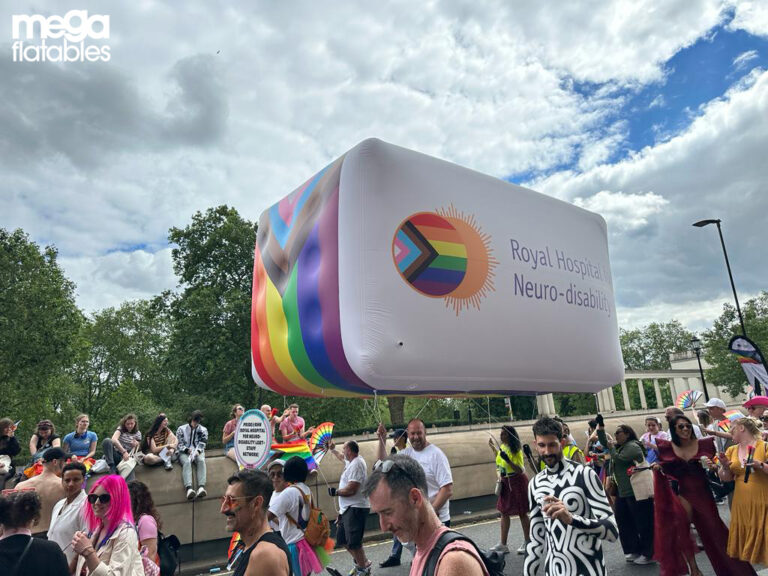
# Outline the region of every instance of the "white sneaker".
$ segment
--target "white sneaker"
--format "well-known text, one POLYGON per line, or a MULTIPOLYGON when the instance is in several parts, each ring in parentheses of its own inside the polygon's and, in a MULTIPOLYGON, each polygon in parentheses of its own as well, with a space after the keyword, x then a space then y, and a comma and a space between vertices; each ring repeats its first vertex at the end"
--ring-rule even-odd
POLYGON ((188 488, 186 494, 186 498, 189 500, 194 500, 196 496, 196 492, 191 488, 188 488))
POLYGON ((200 486, 197 491, 196 496, 198 498, 204 498, 207 494, 207 493, 204 486, 200 486))
POLYGON ((645 555, 640 555, 635 559, 633 563, 639 565, 644 565, 653 564, 656 562, 652 559, 644 556, 645 555))
POLYGON ((517 550, 516 552, 518 555, 522 555, 525 554, 528 542, 524 542, 517 550))
POLYGON ((626 562, 633 563, 637 558, 638 560, 639 556, 638 554, 626 554, 625 556, 626 562))
POLYGON ((509 549, 507 545, 500 543, 490 549, 492 550, 501 553, 505 554, 509 553, 509 549))

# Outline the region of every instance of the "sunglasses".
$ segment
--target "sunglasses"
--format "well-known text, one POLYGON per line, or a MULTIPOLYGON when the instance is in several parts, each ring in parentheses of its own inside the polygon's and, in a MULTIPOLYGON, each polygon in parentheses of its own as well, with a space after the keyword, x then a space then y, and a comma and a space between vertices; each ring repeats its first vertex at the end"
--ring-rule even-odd
POLYGON ((374 465, 373 470, 378 471, 386 475, 390 473, 392 469, 396 468, 412 483, 414 487, 419 488, 416 482, 408 471, 402 466, 393 460, 389 459, 383 461, 379 461, 374 465))
POLYGON ((109 493, 104 493, 99 495, 95 494, 89 494, 87 498, 89 503, 92 505, 98 501, 102 504, 107 504, 111 501, 111 497, 109 493))
POLYGON ((692 429, 692 425, 690 424, 677 424, 676 427, 678 430, 691 429, 692 429))
POLYGON ((221 504, 226 506, 231 507, 234 502, 240 500, 246 500, 252 498, 251 496, 232 497, 231 495, 220 496, 219 500, 221 504))

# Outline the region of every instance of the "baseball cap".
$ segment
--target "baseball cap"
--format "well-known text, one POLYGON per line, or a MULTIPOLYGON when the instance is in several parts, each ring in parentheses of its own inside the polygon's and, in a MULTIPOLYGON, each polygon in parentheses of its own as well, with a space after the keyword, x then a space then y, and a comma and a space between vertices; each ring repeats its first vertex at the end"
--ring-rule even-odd
POLYGON ((768 406, 768 396, 761 395, 759 396, 755 396, 744 403, 743 406, 747 408, 755 406, 768 406))
POLYGON ((707 408, 716 407, 723 409, 727 409, 725 404, 721 399, 717 398, 712 398, 703 406, 707 408))
POLYGON ((51 447, 45 451, 42 457, 42 462, 50 462, 54 460, 65 460, 71 457, 71 454, 67 454, 63 449, 56 447, 51 447))
POLYGON ((407 433, 405 429, 399 428, 394 430, 393 431, 388 437, 396 440, 407 433))
POLYGON ((281 459, 276 459, 268 463, 267 470, 268 468, 268 470, 275 466, 283 467, 283 469, 285 465, 285 461, 281 459))

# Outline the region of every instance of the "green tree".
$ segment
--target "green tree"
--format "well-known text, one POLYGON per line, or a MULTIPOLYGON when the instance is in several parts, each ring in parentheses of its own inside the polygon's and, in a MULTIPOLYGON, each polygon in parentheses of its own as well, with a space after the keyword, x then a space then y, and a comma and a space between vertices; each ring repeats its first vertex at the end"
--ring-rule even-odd
MULTIPOLYGON (((706 379, 724 387, 733 395, 743 392, 747 384, 746 378, 736 358, 728 349, 728 344, 731 338, 735 335, 741 334, 741 328, 735 307, 729 304, 725 304, 721 315, 714 323, 711 329, 703 333, 703 341, 705 348, 705 359, 712 367, 706 371, 706 379)), ((748 338, 757 344, 765 356, 768 349, 768 292, 764 291, 757 297, 749 300, 743 304, 742 311, 748 338)))
MULTIPOLYGON (((102 426, 100 414, 105 406, 120 407, 119 398, 128 399, 132 396, 123 390, 114 400, 111 396, 120 391, 121 387, 128 385, 145 398, 148 404, 154 406, 172 403, 166 366, 171 328, 168 317, 156 301, 141 300, 123 303, 119 308, 107 308, 96 313, 83 326, 80 336, 79 354, 71 370, 77 410, 87 412, 94 421, 94 427, 102 426)), ((126 412, 135 410, 136 405, 133 401, 122 404, 126 412)), ((103 426, 112 427, 115 422, 104 422, 103 426)))
POLYGON ((168 365, 175 378, 175 389, 186 395, 198 395, 225 406, 238 401, 252 407, 260 405, 266 397, 255 385, 251 376, 250 343, 250 320, 252 277, 257 225, 241 217, 233 207, 221 206, 194 214, 191 224, 183 228, 171 228, 168 240, 178 246, 172 250, 174 270, 181 280, 180 294, 165 294, 173 324, 168 365))
POLYGON ((9 231, 0 228, 0 335, 0 380, 2 387, 0 398, 0 414, 24 419, 21 433, 30 433, 34 422, 41 416, 52 416, 51 409, 64 395, 64 390, 68 385, 67 369, 72 363, 76 344, 83 317, 76 305, 74 295, 75 286, 64 274, 57 262, 57 249, 51 245, 42 249, 21 230, 9 231))
POLYGON ((641 328, 630 330, 620 329, 620 342, 626 370, 663 370, 671 368, 669 354, 689 349, 693 333, 685 329, 679 321, 673 320, 666 323, 652 323, 641 328))

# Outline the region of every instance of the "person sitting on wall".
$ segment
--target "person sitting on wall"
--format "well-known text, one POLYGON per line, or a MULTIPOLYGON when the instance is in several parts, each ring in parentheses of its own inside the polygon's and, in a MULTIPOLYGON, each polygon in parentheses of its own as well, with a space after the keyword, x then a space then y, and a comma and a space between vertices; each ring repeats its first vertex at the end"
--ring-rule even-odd
POLYGON ((208 439, 208 431, 201 423, 203 416, 202 411, 196 410, 191 413, 187 424, 180 426, 177 431, 179 459, 182 465, 182 478, 187 499, 204 498, 207 494, 205 487, 207 472, 205 458, 205 449, 208 439), (196 492, 193 488, 192 473, 192 467, 193 463, 196 469, 198 488, 196 492))

